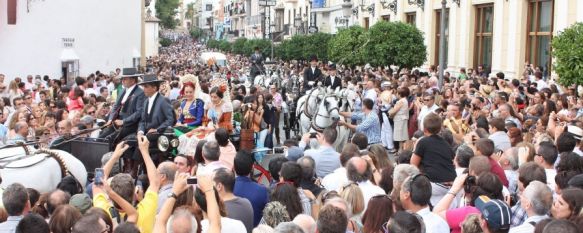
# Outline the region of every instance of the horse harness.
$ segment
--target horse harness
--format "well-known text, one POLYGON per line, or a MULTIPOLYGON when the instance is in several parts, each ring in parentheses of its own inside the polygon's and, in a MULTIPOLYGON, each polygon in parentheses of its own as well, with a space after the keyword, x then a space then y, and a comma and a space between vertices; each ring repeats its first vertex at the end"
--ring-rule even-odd
POLYGON ((67 177, 65 176, 70 175, 78 182, 77 178, 71 173, 66 164, 63 158, 57 153, 53 151, 46 149, 40 149, 31 154, 27 146, 23 144, 22 146, 25 151, 25 155, 23 156, 20 154, 8 156, 9 157, 0 158, 0 169, 13 168, 25 168, 34 166, 44 161, 48 158, 53 158, 59 165, 61 173, 61 178, 67 177), (47 154, 43 158, 28 164, 17 166, 10 166, 12 163, 29 158, 30 158, 34 155, 42 154, 43 153, 47 154))
MULTIPOLYGON (((309 100, 316 88, 313 88, 308 95, 306 99, 303 104, 303 106, 304 110, 298 114, 297 113, 298 117, 302 113, 303 113, 310 119, 311 119, 310 127, 317 131, 317 132, 321 132, 326 128, 331 126, 322 127, 317 125, 316 120, 317 117, 330 118, 330 116, 327 116, 321 115, 317 110, 315 114, 311 114, 309 113, 308 104, 307 104, 309 100)), ((327 110, 328 115, 334 110, 339 110, 337 106, 327 110)), ((321 99, 321 101, 326 101, 326 97, 327 98, 331 96, 329 95, 324 95, 324 98, 321 99)), ((321 103, 317 103, 316 106, 317 106, 321 103)), ((327 104, 326 102, 324 103, 327 104)))

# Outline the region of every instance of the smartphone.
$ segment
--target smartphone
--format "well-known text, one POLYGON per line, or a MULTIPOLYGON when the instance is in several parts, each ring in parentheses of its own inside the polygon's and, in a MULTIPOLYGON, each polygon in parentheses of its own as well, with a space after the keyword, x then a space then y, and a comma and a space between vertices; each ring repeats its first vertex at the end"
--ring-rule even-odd
POLYGON ((196 176, 192 176, 192 177, 187 178, 187 184, 197 184, 197 178, 196 176))
POLYGON ((103 168, 96 168, 95 170, 95 174, 94 183, 97 185, 103 185, 103 182, 104 172, 103 168))

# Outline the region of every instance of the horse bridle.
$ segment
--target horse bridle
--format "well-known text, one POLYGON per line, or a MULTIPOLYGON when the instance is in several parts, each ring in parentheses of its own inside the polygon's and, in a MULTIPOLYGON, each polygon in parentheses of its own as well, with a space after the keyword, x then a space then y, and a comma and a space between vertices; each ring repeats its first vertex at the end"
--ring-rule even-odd
MULTIPOLYGON (((335 122, 331 122, 333 123, 325 127, 321 127, 317 125, 316 121, 317 117, 328 118, 330 118, 330 113, 334 110, 340 111, 339 110, 337 106, 335 106, 332 108, 327 110, 328 116, 323 115, 319 114, 319 111, 312 117, 311 122, 311 127, 318 132, 322 132, 324 129, 333 125, 337 123, 335 122)), ((331 95, 325 95, 323 99, 325 105, 329 105, 328 104, 326 101, 326 99, 330 97, 335 97, 331 95)))

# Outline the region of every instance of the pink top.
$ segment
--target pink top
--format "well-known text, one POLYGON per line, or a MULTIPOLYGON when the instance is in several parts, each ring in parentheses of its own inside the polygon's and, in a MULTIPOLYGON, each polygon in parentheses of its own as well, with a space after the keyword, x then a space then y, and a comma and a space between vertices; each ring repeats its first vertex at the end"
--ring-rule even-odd
POLYGON ((467 215, 472 214, 479 214, 480 212, 476 207, 470 206, 465 206, 467 207, 463 207, 449 210, 446 211, 446 220, 450 228, 452 233, 461 233, 461 228, 460 226, 463 222, 467 215))
POLYGON ((69 97, 67 103, 68 107, 68 111, 78 110, 82 110, 84 107, 83 99, 80 97, 76 99, 71 99, 69 97))
POLYGON ((230 141, 228 145, 224 147, 220 147, 220 154, 219 161, 220 161, 224 164, 230 169, 232 170, 234 165, 234 159, 236 155, 237 152, 235 147, 234 146, 230 141))

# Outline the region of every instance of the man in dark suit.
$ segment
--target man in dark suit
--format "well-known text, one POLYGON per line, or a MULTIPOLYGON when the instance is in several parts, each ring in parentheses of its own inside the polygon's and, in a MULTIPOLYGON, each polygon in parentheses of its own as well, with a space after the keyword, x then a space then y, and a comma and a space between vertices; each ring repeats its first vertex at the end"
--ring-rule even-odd
POLYGON ((263 66, 264 59, 259 48, 260 47, 255 47, 254 50, 255 52, 250 56, 251 67, 249 80, 252 86, 253 86, 254 82, 254 78, 262 73, 264 73, 263 66))
POLYGON ((331 87, 333 91, 334 90, 338 87, 341 87, 341 81, 340 77, 337 76, 336 67, 336 65, 335 64, 331 64, 329 67, 329 72, 328 70, 329 76, 325 78, 324 85, 326 87, 331 87))
MULTIPOLYGON (((142 86, 146 98, 143 105, 141 116, 138 128, 137 137, 146 136, 150 142, 156 142, 161 133, 163 133, 168 127, 172 127, 175 123, 175 118, 171 104, 167 98, 158 93, 161 84, 164 80, 158 80, 155 75, 144 75, 143 80, 139 85, 142 86)), ((138 161, 142 159, 139 149, 135 148, 132 159, 138 161)), ((135 172, 138 164, 134 160, 134 164, 131 171, 135 172)), ((151 143, 150 146, 155 147, 157 143, 151 143)), ((153 159, 156 160, 155 156, 153 159)))
POLYGON ((118 97, 108 117, 107 125, 112 125, 104 130, 98 137, 105 138, 112 135, 113 145, 116 145, 119 140, 120 140, 131 134, 133 134, 137 131, 139 122, 141 117, 141 113, 144 106, 144 102, 146 98, 142 89, 137 86, 138 78, 142 74, 138 74, 136 68, 124 68, 121 77, 124 88, 123 92, 118 97), (114 133, 116 129, 120 129, 117 135, 114 133))
POLYGON ((322 75, 321 70, 317 67, 318 63, 318 60, 316 56, 312 56, 310 59, 310 67, 309 67, 304 70, 303 81, 303 90, 306 91, 310 89, 309 84, 309 82, 313 81, 314 82, 314 86, 317 85, 317 82, 321 81, 322 75))

